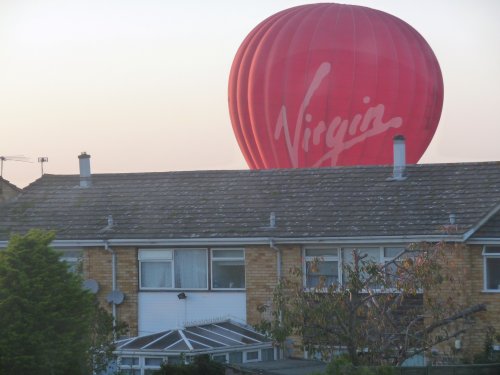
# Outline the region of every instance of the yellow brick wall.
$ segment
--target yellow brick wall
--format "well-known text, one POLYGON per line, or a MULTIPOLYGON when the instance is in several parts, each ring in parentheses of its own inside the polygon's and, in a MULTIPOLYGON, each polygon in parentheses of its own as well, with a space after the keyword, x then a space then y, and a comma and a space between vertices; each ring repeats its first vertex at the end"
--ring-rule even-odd
MULTIPOLYGON (((441 298, 447 298, 451 296, 465 305, 471 305, 479 303, 486 303, 488 311, 478 314, 476 327, 462 338, 463 346, 463 352, 469 356, 482 350, 484 343, 486 328, 491 325, 500 333, 500 293, 483 293, 483 267, 482 246, 472 246, 460 252, 450 252, 447 261, 450 266, 456 266, 460 271, 463 282, 452 285, 444 289, 441 298)), ((245 254, 246 272, 246 298, 247 322, 252 325, 258 324, 264 316, 256 309, 261 305, 271 305, 273 291, 278 280, 277 269, 277 251, 267 246, 248 246, 245 254)), ((129 323, 130 335, 137 335, 138 287, 138 272, 137 249, 130 247, 114 248, 117 255, 117 286, 126 296, 123 304, 117 306, 118 319, 129 323)), ((111 290, 111 253, 101 248, 86 248, 84 255, 84 277, 98 280, 100 287, 98 297, 103 305, 111 311, 111 306, 105 301, 106 297, 111 290)), ((289 276, 291 269, 302 266, 302 259, 301 246, 280 246, 282 257, 282 276, 289 276)))
POLYGON ((487 327, 492 326, 496 331, 500 335, 500 293, 487 293, 483 292, 484 274, 483 258, 482 254, 483 246, 470 246, 468 254, 469 283, 469 304, 472 305, 480 303, 485 303, 488 311, 478 314, 476 321, 477 323, 472 332, 464 338, 464 349, 472 354, 483 351, 487 327))
MULTIPOLYGON (((116 253, 117 282, 116 287, 126 295, 123 303, 117 306, 117 320, 128 323, 129 335, 134 336, 138 334, 137 320, 138 302, 137 298, 138 294, 138 272, 137 249, 130 247, 125 247, 121 248, 112 248, 116 253)), ((86 279, 95 279, 99 284, 99 291, 97 295, 101 305, 111 312, 112 306, 106 301, 106 297, 112 290, 112 257, 111 252, 107 251, 103 248, 87 248, 84 252, 83 272, 86 279)))
MULTIPOLYGON (((462 355, 470 359, 475 355, 483 351, 487 331, 488 327, 492 327, 500 334, 500 293, 487 293, 483 292, 483 285, 484 271, 482 251, 484 247, 475 245, 473 246, 461 246, 454 249, 451 248, 446 250, 445 264, 446 268, 442 273, 452 280, 447 280, 439 288, 439 293, 437 296, 435 291, 426 292, 444 301, 449 298, 463 308, 483 303, 486 304, 487 311, 476 314, 474 319, 475 323, 468 331, 465 335, 459 336, 462 343, 462 355), (451 275, 446 274, 446 270, 453 270, 451 275)), ((455 350, 454 345, 454 339, 448 342, 439 346, 439 349, 445 352, 452 352, 455 350)))
POLYGON ((245 248, 245 267, 246 289, 246 296, 247 324, 254 325, 259 324, 262 318, 258 308, 263 305, 270 305, 272 298, 272 294, 277 282, 277 255, 276 251, 268 246, 255 246, 245 248))

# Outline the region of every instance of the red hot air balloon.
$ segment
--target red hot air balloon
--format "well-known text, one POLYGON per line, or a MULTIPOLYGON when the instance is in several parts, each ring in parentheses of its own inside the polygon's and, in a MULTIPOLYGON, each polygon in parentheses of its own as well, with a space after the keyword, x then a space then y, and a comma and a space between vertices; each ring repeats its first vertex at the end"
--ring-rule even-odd
POLYGON ((407 161, 414 164, 418 161, 428 146, 438 125, 443 103, 443 83, 440 68, 434 53, 420 34, 404 21, 384 12, 360 6, 332 4, 312 4, 287 9, 269 17, 252 30, 240 47, 232 65, 229 82, 229 110, 236 138, 250 168, 287 168, 349 165, 392 164, 392 140, 395 135, 403 135, 407 140, 407 161))

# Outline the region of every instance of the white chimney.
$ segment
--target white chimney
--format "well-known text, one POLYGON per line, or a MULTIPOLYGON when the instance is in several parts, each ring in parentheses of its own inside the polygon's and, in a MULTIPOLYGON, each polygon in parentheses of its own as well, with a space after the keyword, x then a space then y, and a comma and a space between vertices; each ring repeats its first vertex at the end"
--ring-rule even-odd
POLYGON ((405 179, 405 169, 406 165, 405 148, 405 139, 403 135, 398 135, 393 138, 394 165, 393 163, 393 180, 401 180, 405 179))
POLYGON ((78 157, 79 158, 80 180, 80 187, 85 188, 90 187, 91 185, 91 180, 90 159, 90 155, 86 154, 86 152, 82 152, 78 157))

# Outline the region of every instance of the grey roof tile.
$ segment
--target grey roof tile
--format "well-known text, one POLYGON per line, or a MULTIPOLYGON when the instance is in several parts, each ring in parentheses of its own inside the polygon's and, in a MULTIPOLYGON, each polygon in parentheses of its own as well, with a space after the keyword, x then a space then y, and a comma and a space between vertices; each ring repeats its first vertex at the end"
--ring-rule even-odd
MULTIPOLYGON (((392 166, 367 166, 309 169, 288 169, 247 171, 200 171, 153 173, 98 174, 92 175, 92 187, 79 188, 79 177, 74 175, 45 175, 26 188, 15 201, 0 205, 0 240, 6 240, 12 232, 25 232, 31 228, 56 229, 58 239, 177 239, 200 238, 285 237, 338 237, 428 235, 442 234, 450 213, 455 214, 460 234, 464 233, 475 225, 500 202, 500 163, 427 164, 407 166, 407 179, 400 181, 390 180, 392 166), (272 211, 276 216, 276 228, 269 228, 269 216, 272 211), (108 215, 112 215, 115 223, 111 230, 105 230, 108 215)), ((499 218, 493 226, 497 229, 499 218)))

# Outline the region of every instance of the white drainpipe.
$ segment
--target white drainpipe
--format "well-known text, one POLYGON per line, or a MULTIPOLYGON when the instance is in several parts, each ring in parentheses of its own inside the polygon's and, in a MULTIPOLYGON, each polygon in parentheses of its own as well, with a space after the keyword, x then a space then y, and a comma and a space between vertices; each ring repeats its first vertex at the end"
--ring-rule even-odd
POLYGON ((269 247, 273 249, 277 252, 277 271, 278 283, 281 279, 282 275, 282 256, 281 249, 278 248, 275 244, 273 239, 271 238, 270 237, 269 243, 269 247))
MULTIPOLYGON (((116 291, 116 254, 114 250, 110 247, 108 242, 107 239, 104 243, 105 250, 111 252, 112 258, 112 291, 116 291)), ((113 328, 114 327, 116 327, 116 315, 117 317, 116 305, 117 304, 113 303, 112 304, 113 328)))

